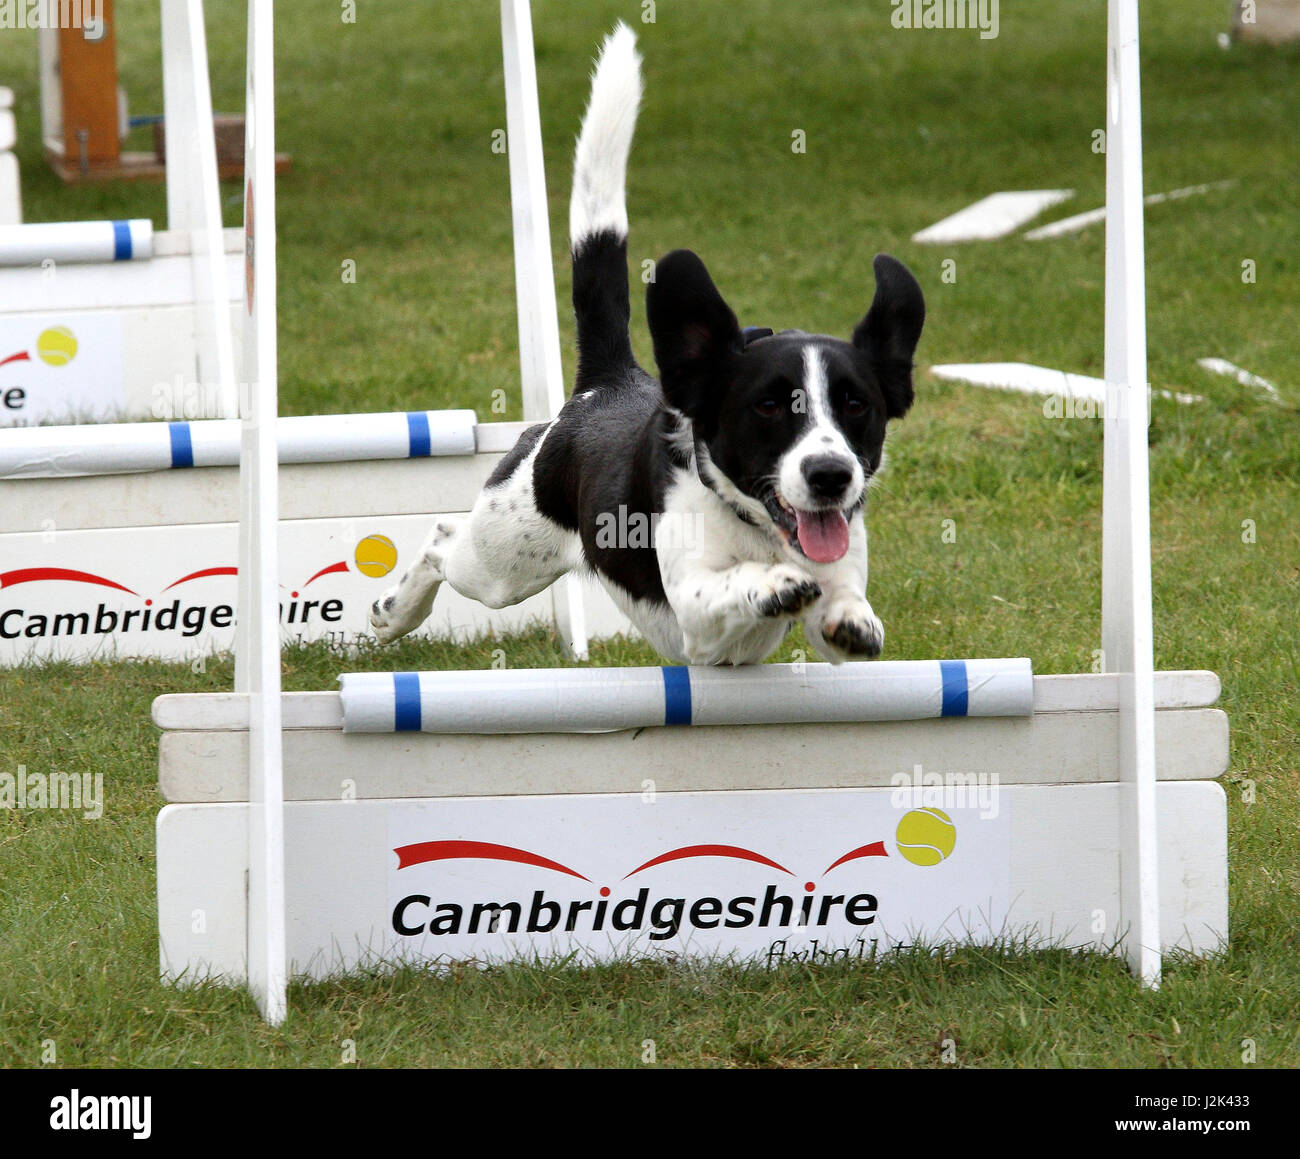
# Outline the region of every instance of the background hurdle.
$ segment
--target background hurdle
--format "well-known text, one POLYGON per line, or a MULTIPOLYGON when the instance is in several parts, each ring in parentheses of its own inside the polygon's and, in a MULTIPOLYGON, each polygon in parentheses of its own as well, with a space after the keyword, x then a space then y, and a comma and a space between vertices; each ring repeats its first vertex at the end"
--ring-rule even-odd
MULTIPOLYGON (((139 632, 77 633, 67 620, 59 634, 50 634, 56 614, 95 614, 101 603, 119 617, 129 609, 160 608, 182 595, 186 605, 233 608, 239 519, 237 466, 199 466, 128 473, 0 478, 0 507, 9 513, 0 545, 0 664, 37 656, 82 659, 112 655, 188 659, 232 646, 234 628, 223 612, 219 626, 206 615, 202 632, 139 632), (5 576, 53 568, 94 575, 122 585, 135 595, 101 585, 53 578, 6 585, 5 576), (46 616, 45 635, 23 635, 40 615, 46 616), (214 573, 166 590, 182 577, 213 569, 214 573)), ((323 639, 352 645, 369 636, 368 605, 394 583, 418 551, 438 515, 468 512, 495 465, 528 423, 472 424, 472 411, 464 414, 472 454, 337 461, 338 448, 326 446, 319 462, 281 462, 279 523, 281 600, 288 608, 295 592, 318 602, 315 616, 302 623, 299 611, 286 611, 280 630, 284 641, 323 639), (373 535, 392 541, 394 554, 366 572, 358 564, 358 546, 373 535), (320 618, 321 601, 340 601, 328 621, 320 618)), ((515 631, 554 619, 553 594, 544 592, 512 608, 492 611, 443 586, 422 633, 449 638, 515 631)), ((62 433, 112 442, 119 426, 0 431, 0 464, 27 471, 68 469, 70 459, 44 449, 66 446, 62 433)), ((588 632, 599 638, 631 630, 600 585, 588 580, 575 585, 586 611, 588 632)), ((166 424, 131 425, 125 435, 153 434, 154 460, 168 452, 166 424)), ((279 428, 335 427, 350 416, 279 420, 279 428)), ((200 444, 211 441, 200 424, 180 424, 190 433, 196 462, 203 461, 200 444)))
MULTIPOLYGON (((39 390, 21 390, 22 407, 7 416, 16 425, 52 417, 145 417, 183 419, 235 416, 253 400, 237 396, 234 367, 243 363, 253 315, 244 311, 244 231, 222 229, 201 0, 185 0, 162 8, 165 106, 174 137, 167 160, 169 230, 154 234, 154 259, 127 270, 72 266, 51 282, 38 267, 5 271, 25 309, 0 318, 0 339, 36 349, 40 335, 53 326, 72 330, 79 352, 69 365, 51 369, 34 354, 22 361, 24 374, 67 386, 58 375, 96 367, 94 390, 66 395, 42 410, 39 390)), ((526 422, 546 421, 559 411, 564 394, 528 0, 505 0, 502 21, 523 409, 526 422)), ((197 535, 197 524, 220 524, 219 544, 239 517, 222 493, 234 476, 159 488, 143 482, 39 486, 0 479, 0 493, 24 518, 6 526, 13 560, 6 569, 58 566, 85 571, 73 561, 85 552, 111 573, 123 562, 156 551, 162 537, 109 551, 106 537, 80 534, 114 527, 183 528, 197 535), (39 507, 39 522, 25 517, 39 507)), ((479 437, 479 463, 437 471, 330 473, 329 489, 348 498, 334 508, 313 500, 289 520, 466 512, 495 462, 512 445, 523 424, 499 424, 502 429, 479 437), (354 501, 357 486, 372 499, 354 501)), ((599 586, 570 576, 518 608, 494 615, 449 592, 440 598, 432 623, 440 635, 518 629, 539 619, 555 623, 567 652, 585 658, 590 634, 608 635, 629 627, 599 586)), ((0 638, 0 662, 31 656, 85 657, 104 653, 101 647, 44 647, 0 638)), ((413 520, 360 532, 402 539, 402 556, 417 548, 413 520)), ((151 649, 124 641, 118 655, 190 656, 184 648, 151 649)), ((320 476, 286 480, 286 494, 308 497, 320 476)), ((367 628, 359 611, 332 638, 355 638, 367 628)), ((264 248, 273 256, 274 214, 260 224, 264 248)), ((230 643, 226 633, 202 642, 200 650, 230 643)), ((284 575, 287 592, 312 573, 284 575)), ((250 118, 255 68, 249 67, 250 118)), ((2 369, 0 399, 7 397, 2 369)))
MULTIPOLYGON (((0 359, 12 351, 35 350, 41 333, 57 325, 71 330, 77 343, 76 355, 66 366, 46 367, 37 356, 0 371, 0 396, 12 385, 25 389, 21 406, 0 406, 0 426, 110 418, 233 417, 238 414, 234 372, 242 334, 242 230, 223 230, 202 4, 197 0, 180 0, 162 5, 163 80, 167 121, 173 130, 166 168, 168 229, 155 232, 150 260, 96 265, 58 264, 56 277, 49 261, 4 271, 11 305, 0 316, 0 359)), ((54 69, 54 43, 84 46, 112 66, 111 11, 105 37, 89 41, 79 28, 41 31, 43 75, 54 69)), ((60 112, 50 103, 55 86, 47 85, 43 121, 47 143, 53 143, 60 112)), ((95 138, 116 156, 116 126, 97 122, 95 138)), ((75 124, 67 127, 75 146, 75 124)))
MULTIPOLYGON (((386 885, 396 876, 391 835, 405 813, 423 811, 429 834, 490 839, 491 824, 469 829, 457 811, 467 798, 509 820, 514 812, 561 807, 564 798, 600 803, 646 824, 651 852, 671 847, 654 833, 654 816, 724 796, 736 844, 747 845, 747 827, 807 791, 843 790, 830 814, 857 811, 867 840, 872 810, 891 795, 897 774, 921 770, 994 780, 1010 829, 1010 913, 1005 931, 1061 945, 1109 948, 1121 939, 1126 923, 1116 836, 1122 797, 1114 755, 1120 736, 1120 683, 1114 675, 1035 676, 1033 715, 848 724, 661 727, 596 734, 459 735, 342 733, 341 696, 333 692, 285 694, 282 699, 289 960, 291 971, 320 978, 394 950, 386 885), (655 804, 643 800, 647 780, 655 784, 655 804)), ((154 720, 162 729, 159 781, 168 802, 158 818, 158 871, 162 969, 166 976, 243 978, 246 955, 243 890, 248 705, 237 695, 168 695, 155 700, 154 720), (194 911, 204 915, 203 933, 194 933, 194 911)), ((1164 672, 1156 675, 1157 802, 1162 839, 1159 869, 1163 947, 1211 952, 1227 937, 1226 800, 1215 779, 1228 768, 1228 727, 1213 672, 1164 672)), ((419 952, 488 957, 528 953, 528 942, 500 932, 457 943, 430 938, 419 952)), ((836 888, 870 888, 880 861, 836 881, 836 888)), ((573 864, 578 846, 604 844, 579 831, 560 860, 573 864)), ((973 933, 991 938, 977 913, 966 915, 973 933)), ((548 886, 547 874, 537 870, 529 888, 548 886)), ((659 948, 679 952, 689 947, 673 939, 659 948)), ((655 942, 623 948, 652 953, 655 942)))

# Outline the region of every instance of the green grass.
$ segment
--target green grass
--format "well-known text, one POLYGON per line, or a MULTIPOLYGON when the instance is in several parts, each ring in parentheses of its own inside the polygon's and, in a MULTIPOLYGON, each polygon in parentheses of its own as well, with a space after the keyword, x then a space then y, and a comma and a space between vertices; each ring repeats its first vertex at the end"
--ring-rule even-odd
MULTIPOLYGON (((287 1025, 266 1029, 244 994, 213 987, 174 992, 157 984, 153 849, 158 738, 147 709, 157 693, 229 689, 230 663, 47 665, 0 671, 0 769, 104 773, 109 803, 100 822, 48 812, 0 813, 0 1063, 34 1067, 50 1039, 60 1066, 337 1066, 350 1039, 359 1065, 639 1066, 649 1038, 659 1066, 936 1066, 949 1039, 959 1066, 1240 1067, 1247 1039, 1264 1067, 1300 1064, 1298 733, 1300 702, 1295 610, 1300 601, 1300 352, 1296 51, 1215 47, 1228 13, 1219 0, 1143 0, 1145 182, 1151 191, 1229 178, 1233 187, 1146 213, 1150 368, 1154 386, 1205 395, 1194 407, 1156 399, 1150 435, 1157 667, 1219 671, 1232 730, 1229 800, 1231 946, 1214 960, 1169 960, 1161 991, 1141 994, 1116 962, 1087 955, 962 949, 947 957, 911 952, 867 968, 756 969, 624 963, 584 970, 518 966, 432 977, 413 971, 293 987, 287 1025), (1281 407, 1195 367, 1201 356, 1222 355, 1279 384, 1281 407), (1256 261, 1257 281, 1241 282, 1242 260, 1256 261)), ((1105 166, 1090 144, 1103 116, 1104 17, 1086 0, 1003 8, 1000 38, 891 31, 885 5, 660 0, 656 24, 640 26, 648 89, 629 180, 633 263, 685 244, 700 251, 743 322, 847 334, 871 298, 870 255, 887 249, 913 266, 930 303, 919 362, 1018 360, 1100 374, 1104 237, 1098 228, 1061 241, 917 248, 910 233, 995 189, 1070 187, 1079 192, 1049 219, 1102 203, 1105 166), (791 131, 802 128, 808 152, 791 153, 791 131), (956 283, 941 280, 942 260, 956 261, 956 283)), ((495 4, 366 4, 346 27, 334 3, 278 3, 278 145, 295 159, 279 186, 281 412, 291 414, 470 405, 486 418, 499 388, 520 417, 506 161, 489 147, 504 114, 495 4), (345 258, 358 262, 355 286, 338 276, 345 258)), ((872 602, 886 624, 888 656, 1032 655, 1037 671, 1088 672, 1099 638, 1101 431, 1097 420, 1048 420, 1037 400, 937 383, 920 371, 916 408, 889 436, 890 471, 871 499, 872 602)), ((568 297, 564 236, 570 155, 595 42, 617 16, 636 22, 641 5, 613 0, 538 0, 534 7, 558 291, 568 297)), ((16 90, 27 219, 166 214, 161 188, 135 185, 64 189, 38 158, 34 37, 0 32, 0 76, 16 90)), ((562 663, 553 638, 542 632, 462 649, 414 641, 346 661, 320 646, 285 653, 286 688, 326 688, 342 668, 486 667, 496 646, 518 667, 562 663)), ((160 108, 155 3, 120 0, 121 69, 136 112, 160 108)), ((217 107, 242 106, 242 5, 208 4, 217 107)), ((594 651, 594 663, 653 663, 643 646, 618 642, 594 651)), ((634 316, 634 344, 650 364, 645 324, 634 316)), ((229 185, 228 223, 239 221, 238 184, 229 185)), ((572 367, 570 320, 562 309, 567 366, 572 367)))

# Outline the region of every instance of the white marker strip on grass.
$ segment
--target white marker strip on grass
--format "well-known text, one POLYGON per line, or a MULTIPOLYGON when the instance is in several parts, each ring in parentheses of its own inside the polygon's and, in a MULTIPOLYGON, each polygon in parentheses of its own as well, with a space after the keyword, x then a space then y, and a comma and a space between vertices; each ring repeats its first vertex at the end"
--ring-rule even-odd
POLYGON ((1240 385, 1253 387, 1264 390, 1274 401, 1281 402, 1280 394, 1271 382, 1239 367, 1229 361, 1219 358, 1201 358, 1196 364, 1211 373, 1233 377, 1240 385))
MULTIPOLYGON (((1071 216, 1029 231, 1023 235, 1026 240, 1044 240, 1079 232, 1092 225, 1106 221, 1106 211, 1103 207, 1071 216)), ((1152 194, 1144 199, 1144 204, 1152 205, 1193 196, 1228 187, 1234 183, 1229 180, 1177 189, 1169 192, 1152 194)))
POLYGON ((791 724, 926 719, 947 716, 1031 716, 1034 709, 1032 661, 1020 658, 753 666, 718 668, 677 666, 610 669, 538 669, 345 674, 340 677, 344 732, 423 732, 489 734, 547 732, 588 732, 675 725, 791 724))
POLYGON ((1026 393, 1042 395, 1061 395, 1067 397, 1105 402, 1105 382, 1101 379, 1023 363, 988 363, 984 364, 951 364, 930 367, 931 374, 939 379, 998 389, 1014 390, 1026 393))
MULTIPOLYGON (((983 364, 950 364, 930 367, 930 373, 936 378, 995 389, 1015 390, 1024 393, 1092 401, 1105 405, 1106 385, 1103 379, 1022 363, 987 363, 983 364)), ((1183 404, 1204 401, 1204 396, 1161 389, 1152 392, 1160 397, 1175 400, 1183 404)))
POLYGON ((913 235, 912 241, 922 244, 942 244, 995 239, 1009 235, 1032 220, 1047 209, 1074 196, 1074 190, 1031 190, 995 193, 913 235))

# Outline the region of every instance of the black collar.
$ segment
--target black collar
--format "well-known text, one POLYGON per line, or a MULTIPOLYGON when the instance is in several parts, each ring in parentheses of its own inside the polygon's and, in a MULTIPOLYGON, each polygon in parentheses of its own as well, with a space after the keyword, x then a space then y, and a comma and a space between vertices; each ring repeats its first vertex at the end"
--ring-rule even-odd
MULTIPOLYGON (((724 496, 714 484, 705 475, 701 468, 703 447, 698 436, 694 436, 695 463, 697 475, 704 486, 718 497, 742 521, 752 526, 759 526, 757 520, 747 511, 724 496)), ((773 330, 769 328, 749 326, 740 331, 740 347, 742 351, 751 343, 773 335, 773 330)))
POLYGON ((706 476, 702 469, 702 465, 705 449, 697 435, 694 440, 694 454, 696 471, 701 483, 710 491, 740 519, 751 526, 760 526, 752 514, 725 496, 706 476))

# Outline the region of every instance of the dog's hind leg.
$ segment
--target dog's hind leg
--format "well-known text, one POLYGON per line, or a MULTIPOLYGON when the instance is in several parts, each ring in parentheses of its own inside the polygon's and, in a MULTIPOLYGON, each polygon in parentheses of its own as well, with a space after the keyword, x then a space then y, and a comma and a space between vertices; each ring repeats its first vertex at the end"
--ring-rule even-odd
POLYGON ((514 605, 547 588, 582 561, 579 538, 536 513, 517 519, 479 510, 492 500, 486 491, 470 516, 440 516, 415 561, 397 584, 371 606, 370 623, 380 643, 389 643, 416 629, 430 614, 440 585, 447 581, 456 592, 496 610, 514 605))
POLYGON ((404 572, 399 582, 372 604, 369 618, 372 629, 380 643, 390 643, 416 629, 430 614, 439 587, 444 578, 444 549, 455 536, 462 533, 466 517, 447 515, 439 518, 412 565, 404 572))
POLYGON ((457 593, 495 609, 512 606, 543 590, 583 561, 579 535, 543 515, 536 506, 533 483, 533 463, 540 445, 542 430, 534 427, 502 461, 478 497, 469 516, 440 515, 415 560, 399 581, 371 606, 370 624, 381 644, 391 642, 416 629, 429 615, 440 584, 447 581, 457 593))
POLYGON ((541 514, 513 485, 499 490, 484 490, 468 520, 456 526, 448 540, 438 547, 444 579, 460 594, 494 609, 515 605, 549 586, 583 561, 579 537, 541 514))

